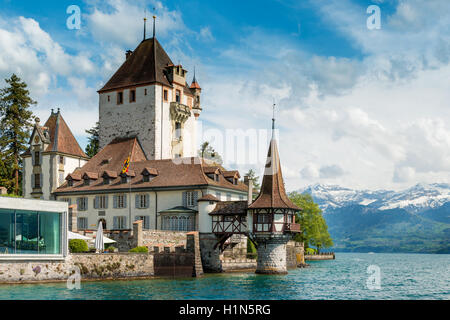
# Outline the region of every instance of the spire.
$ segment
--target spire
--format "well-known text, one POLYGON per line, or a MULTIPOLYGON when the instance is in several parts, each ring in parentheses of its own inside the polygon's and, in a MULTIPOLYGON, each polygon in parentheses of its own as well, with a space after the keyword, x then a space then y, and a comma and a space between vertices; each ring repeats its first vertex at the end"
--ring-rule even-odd
POLYGON ((272 139, 271 139, 267 157, 261 189, 260 193, 254 202, 249 207, 249 209, 260 208, 281 208, 299 210, 297 206, 291 202, 287 195, 285 190, 277 144, 277 143, 274 137, 275 123, 275 103, 273 107, 274 114, 272 120, 272 139))
POLYGON ((275 131, 275 111, 276 105, 274 102, 273 106, 273 110, 272 125, 272 139, 274 139, 275 131))
POLYGON ((201 89, 201 88, 196 79, 196 70, 194 66, 194 73, 193 80, 190 87, 192 89, 201 89))
POLYGON ((153 38, 155 38, 156 30, 156 17, 154 14, 153 19, 153 38))

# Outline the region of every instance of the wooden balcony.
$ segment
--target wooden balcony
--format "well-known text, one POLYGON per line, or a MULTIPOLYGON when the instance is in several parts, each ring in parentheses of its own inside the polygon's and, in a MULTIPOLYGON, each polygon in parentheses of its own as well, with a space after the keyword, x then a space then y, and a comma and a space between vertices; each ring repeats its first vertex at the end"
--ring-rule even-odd
POLYGON ((286 232, 290 232, 295 233, 301 232, 300 225, 301 224, 291 223, 286 223, 284 227, 284 231, 286 232))

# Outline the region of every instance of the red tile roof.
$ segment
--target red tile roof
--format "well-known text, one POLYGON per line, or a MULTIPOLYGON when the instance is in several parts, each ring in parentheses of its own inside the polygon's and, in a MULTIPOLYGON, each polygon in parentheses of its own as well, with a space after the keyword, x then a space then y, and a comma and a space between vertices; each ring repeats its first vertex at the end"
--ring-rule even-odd
MULTIPOLYGON (((83 158, 88 158, 79 145, 61 114, 59 110, 55 114, 53 110, 50 116, 44 125, 44 126, 35 125, 35 130, 44 141, 49 144, 44 151, 47 152, 57 152, 83 158)), ((22 155, 24 156, 31 155, 30 149, 28 150, 22 155)), ((32 143, 30 143, 30 148, 32 143)))
MULTIPOLYGON (((76 176, 81 175, 87 172, 97 172, 100 176, 106 171, 114 171, 120 173, 122 169, 124 161, 131 152, 131 159, 129 168, 129 172, 138 173, 131 177, 131 188, 135 189, 146 188, 182 187, 199 186, 213 186, 230 189, 243 192, 247 192, 248 187, 240 181, 236 186, 224 178, 219 181, 214 181, 206 176, 204 170, 204 162, 197 158, 184 158, 161 160, 147 160, 137 138, 126 138, 124 139, 116 139, 106 146, 95 156, 82 167, 72 174, 76 176), (143 181, 142 171, 148 170, 158 175, 147 182, 143 181), (106 163, 103 159, 111 159, 106 163)), ((91 182, 91 185, 86 185, 82 182, 78 182, 70 186, 66 183, 57 189, 55 193, 70 192, 78 192, 121 189, 129 188, 130 184, 122 182, 121 178, 110 179, 110 184, 105 185, 102 181, 91 182)))
POLYGON ((217 201, 215 202, 221 201, 218 198, 211 194, 208 194, 198 199, 197 201, 217 201))

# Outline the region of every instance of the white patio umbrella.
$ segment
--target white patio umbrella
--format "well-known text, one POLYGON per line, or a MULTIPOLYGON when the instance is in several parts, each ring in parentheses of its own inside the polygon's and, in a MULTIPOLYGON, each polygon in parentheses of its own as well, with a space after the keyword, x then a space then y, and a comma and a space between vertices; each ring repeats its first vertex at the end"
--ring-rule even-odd
POLYGON ((68 231, 68 238, 69 240, 74 239, 88 240, 92 240, 92 238, 85 236, 82 235, 78 233, 73 233, 75 232, 68 231))
POLYGON ((99 226, 96 234, 95 243, 95 247, 98 252, 103 252, 104 248, 104 242, 103 229, 103 225, 100 221, 99 226))
MULTIPOLYGON (((109 238, 105 236, 103 236, 103 243, 105 244, 116 243, 116 241, 109 238)), ((91 239, 90 238, 91 242, 93 242, 95 241, 95 238, 91 239)))

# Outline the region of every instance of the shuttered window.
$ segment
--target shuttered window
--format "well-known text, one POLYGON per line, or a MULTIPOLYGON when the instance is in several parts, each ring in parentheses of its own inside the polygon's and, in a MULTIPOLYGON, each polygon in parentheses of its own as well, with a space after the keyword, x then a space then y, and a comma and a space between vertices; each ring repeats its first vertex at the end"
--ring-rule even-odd
POLYGON ((127 206, 127 196, 124 194, 120 195, 115 195, 113 198, 113 207, 116 208, 126 208, 127 206))
POLYGON ((126 229, 127 225, 127 217, 125 216, 114 216, 113 219, 113 229, 119 230, 122 229, 126 229))
POLYGON ((185 191, 187 192, 183 192, 183 206, 186 207, 195 207, 197 204, 198 195, 198 191, 185 191))
POLYGON ((86 197, 80 197, 82 198, 77 198, 77 206, 79 211, 84 211, 88 210, 88 198, 86 197))
POLYGON ((77 226, 79 230, 84 230, 88 229, 88 218, 84 217, 79 217, 77 221, 78 226, 77 226))
POLYGON ((135 197, 135 207, 138 209, 142 209, 149 208, 149 203, 150 199, 149 198, 149 194, 137 194, 135 197))

